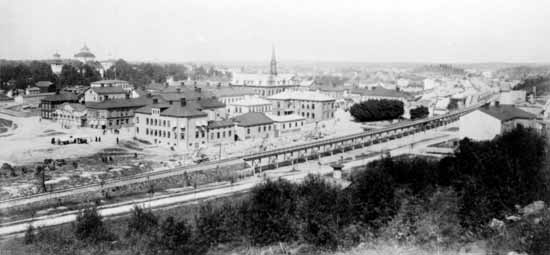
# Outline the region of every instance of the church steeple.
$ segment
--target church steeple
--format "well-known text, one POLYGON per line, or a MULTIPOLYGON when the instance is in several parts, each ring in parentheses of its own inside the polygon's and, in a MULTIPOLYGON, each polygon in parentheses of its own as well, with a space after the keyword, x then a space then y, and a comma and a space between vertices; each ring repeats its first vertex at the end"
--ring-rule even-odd
POLYGON ((276 47, 272 46, 272 56, 270 64, 270 74, 274 76, 278 75, 277 74, 277 63, 275 53, 275 48, 276 47))

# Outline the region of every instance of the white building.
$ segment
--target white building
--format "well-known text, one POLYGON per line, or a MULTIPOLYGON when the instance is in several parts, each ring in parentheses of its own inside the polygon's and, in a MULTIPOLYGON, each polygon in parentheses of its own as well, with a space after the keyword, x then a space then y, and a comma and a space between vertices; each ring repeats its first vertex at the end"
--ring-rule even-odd
POLYGON ((226 107, 228 116, 232 116, 239 115, 244 113, 253 112, 262 112, 266 113, 272 111, 272 105, 271 101, 261 98, 258 96, 245 96, 242 100, 234 102, 228 103, 226 107))
POLYGON ((461 117, 459 121, 459 134, 461 139, 467 137, 474 140, 491 140, 496 136, 520 126, 540 129, 540 127, 536 120, 536 116, 532 114, 510 105, 494 105, 480 108, 461 117))
POLYGON ((254 89, 257 95, 264 97, 266 97, 288 90, 297 90, 300 86, 300 81, 292 74, 280 74, 277 70, 277 64, 275 56, 275 51, 273 50, 270 66, 270 74, 256 74, 234 73, 231 83, 231 86, 236 87, 246 87, 254 89))
POLYGON ((277 115, 270 113, 265 115, 272 120, 273 120, 274 124, 275 132, 273 136, 278 137, 283 134, 294 132, 299 132, 302 128, 305 122, 305 118, 301 116, 296 114, 284 115, 277 115))
POLYGON ((56 107, 55 114, 56 120, 62 127, 66 128, 79 127, 83 127, 87 125, 86 121, 87 113, 87 109, 84 105, 75 103, 64 103, 56 107))
POLYGON ((102 87, 100 88, 107 87, 111 87, 109 88, 117 87, 121 88, 128 92, 132 91, 135 87, 128 82, 123 80, 100 80, 98 81, 92 82, 89 87, 95 88, 102 87))
POLYGON ((499 101, 501 104, 505 104, 512 105, 523 103, 526 101, 526 97, 527 97, 526 91, 520 90, 512 90, 508 91, 504 91, 500 93, 499 97, 499 101))
POLYGON ((268 100, 272 102, 273 108, 273 113, 278 116, 296 114, 305 118, 307 122, 313 122, 326 120, 334 118, 334 113, 336 109, 335 99, 326 95, 317 92, 309 91, 287 91, 268 97, 268 100))
POLYGON ((274 136, 274 123, 265 113, 257 112, 249 112, 232 118, 232 121, 236 123, 235 128, 235 140, 256 139, 270 138, 274 136))
POLYGON ((124 99, 129 98, 128 92, 122 88, 120 87, 92 87, 87 90, 84 94, 84 100, 86 103, 95 102, 101 102, 109 100, 120 99, 124 99))
POLYGON ((81 48, 79 52, 74 55, 74 58, 81 62, 85 63, 90 61, 94 61, 95 60, 95 56, 85 44, 83 47, 84 48, 81 48))
POLYGON ((136 110, 134 118, 135 132, 135 137, 139 139, 148 141, 154 144, 161 144, 169 146, 175 146, 186 149, 197 149, 206 145, 208 139, 207 136, 208 114, 188 104, 184 97, 180 102, 165 103, 161 103, 154 99, 153 104, 145 106, 136 110))

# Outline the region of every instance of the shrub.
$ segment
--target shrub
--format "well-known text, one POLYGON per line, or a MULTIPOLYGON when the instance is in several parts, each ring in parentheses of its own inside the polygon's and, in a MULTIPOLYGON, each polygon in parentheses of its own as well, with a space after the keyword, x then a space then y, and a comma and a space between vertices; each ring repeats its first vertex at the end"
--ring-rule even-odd
POLYGON ((404 105, 402 101, 396 100, 380 99, 382 100, 369 100, 354 104, 350 109, 350 114, 358 121, 362 122, 371 121, 375 121, 390 120, 398 118, 403 115, 404 111, 404 105))
POLYGON ((133 210, 127 224, 126 236, 129 236, 137 234, 140 235, 154 232, 154 231, 158 225, 158 219, 156 215, 154 215, 152 211, 146 211, 142 208, 136 205, 133 210))
POLYGON ((415 108, 409 110, 410 115, 410 119, 414 120, 428 117, 429 113, 429 109, 427 107, 423 106, 419 106, 415 108))
POLYGON ((107 230, 103 223, 102 218, 98 213, 96 208, 97 207, 94 206, 81 210, 77 216, 76 221, 74 224, 74 229, 75 237, 79 240, 91 243, 95 243, 103 241, 109 241, 114 240, 114 235, 107 230))
POLYGON ((280 179, 276 181, 269 180, 255 187, 252 192, 252 197, 246 211, 247 231, 252 243, 258 245, 265 245, 277 242, 284 242, 293 240, 296 236, 297 229, 296 222, 296 193, 295 186, 286 180, 280 179))
POLYGON ((305 180, 298 188, 298 193, 297 212, 300 223, 300 228, 299 232, 302 239, 309 243, 319 247, 328 248, 333 250, 337 248, 338 244, 339 226, 339 204, 334 201, 338 201, 341 194, 340 188, 330 184, 317 175, 308 175, 305 180))
POLYGON ((395 199, 394 192, 396 184, 391 176, 386 172, 378 168, 361 170, 353 176, 353 183, 346 189, 349 193, 351 201, 351 210, 355 219, 366 224, 376 229, 380 227, 393 216, 397 208, 397 203, 395 199))

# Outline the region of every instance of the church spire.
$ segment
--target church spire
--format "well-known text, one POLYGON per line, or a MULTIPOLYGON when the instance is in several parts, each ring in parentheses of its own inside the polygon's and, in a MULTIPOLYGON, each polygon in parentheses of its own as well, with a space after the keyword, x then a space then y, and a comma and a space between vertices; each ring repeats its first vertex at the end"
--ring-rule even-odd
POLYGON ((276 76, 277 74, 277 64, 275 52, 275 48, 276 47, 272 46, 272 56, 270 64, 270 74, 276 76))

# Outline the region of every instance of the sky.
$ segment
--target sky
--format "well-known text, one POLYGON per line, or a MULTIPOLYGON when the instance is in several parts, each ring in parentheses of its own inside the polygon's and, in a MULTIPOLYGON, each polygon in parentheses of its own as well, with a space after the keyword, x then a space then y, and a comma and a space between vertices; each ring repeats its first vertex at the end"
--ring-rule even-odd
POLYGON ((318 0, 156 0, 0 0, 0 59, 48 59, 57 51, 64 58, 71 58, 85 43, 100 61, 110 56, 133 61, 174 61, 178 62, 199 61, 253 61, 266 62, 270 60, 272 46, 276 47, 278 61, 414 62, 550 62, 550 1, 542 0, 402 0, 336 0, 332 1, 318 0))

